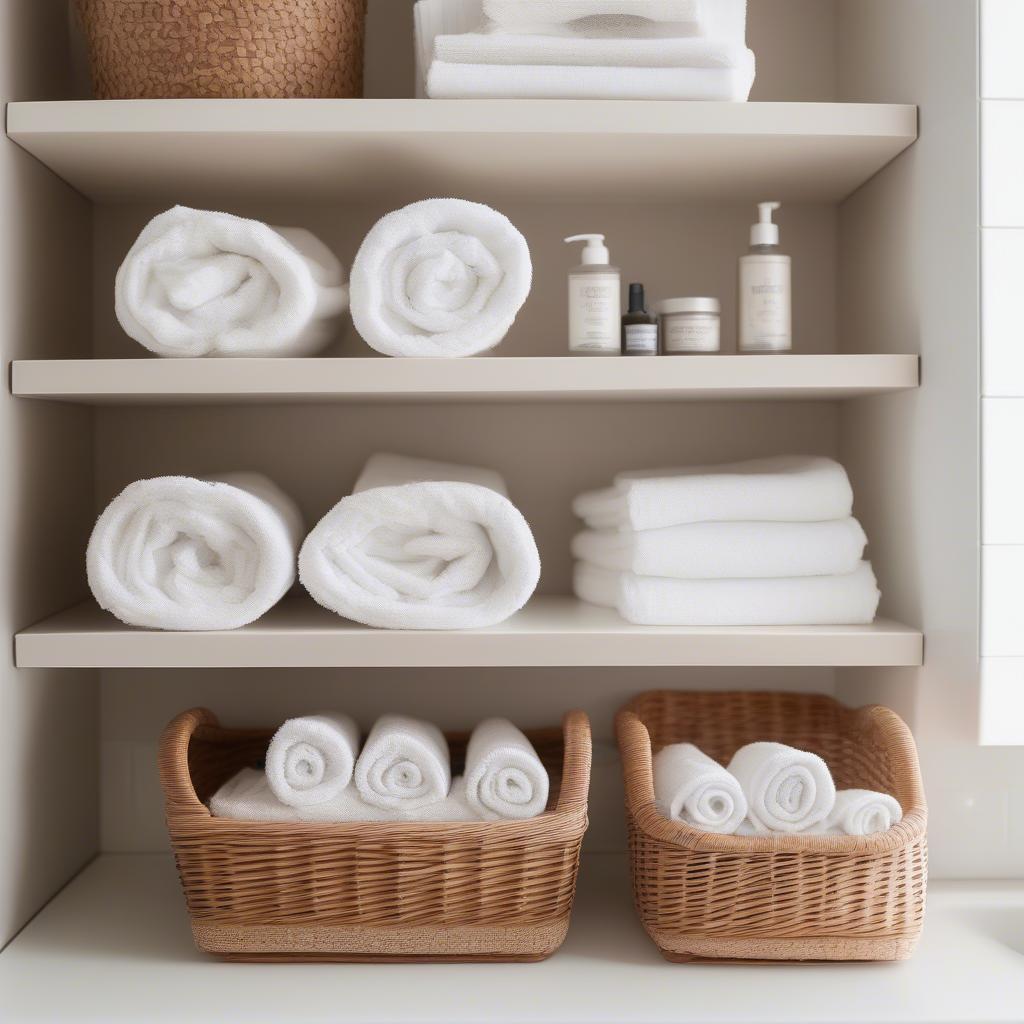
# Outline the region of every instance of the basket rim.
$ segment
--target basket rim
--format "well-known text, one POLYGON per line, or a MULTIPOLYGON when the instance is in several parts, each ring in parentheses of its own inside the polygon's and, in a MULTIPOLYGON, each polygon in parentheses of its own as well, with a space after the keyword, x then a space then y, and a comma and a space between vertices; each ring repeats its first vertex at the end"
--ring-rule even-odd
MULTIPOLYGON (((897 763, 898 792, 894 794, 904 810, 903 819, 887 831, 867 836, 833 836, 778 833, 750 836, 712 834, 665 817, 656 806, 653 783, 653 754, 650 734, 638 710, 642 702, 653 697, 687 698, 687 691, 654 690, 636 695, 616 715, 616 731, 625 779, 626 807, 634 827, 651 839, 693 851, 744 854, 802 853, 841 857, 890 853, 918 841, 926 835, 927 809, 916 748, 911 731, 899 715, 887 707, 872 704, 851 710, 831 696, 820 694, 785 694, 789 697, 828 701, 881 735, 897 763)), ((701 694, 711 693, 725 700, 736 697, 775 696, 774 691, 688 691, 701 694)))
MULTIPOLYGON (((218 717, 208 708, 194 707, 176 716, 163 730, 159 743, 159 769, 169 826, 237 835, 240 829, 251 835, 297 838, 330 835, 343 839, 402 841, 477 839, 522 841, 536 832, 550 833, 552 824, 582 836, 588 825, 587 809, 592 759, 592 737, 589 717, 582 710, 571 710, 563 716, 561 727, 564 745, 561 784, 557 806, 531 819, 460 822, 387 821, 315 822, 254 822, 215 817, 197 795, 188 768, 188 749, 191 738, 199 731, 243 739, 272 735, 273 729, 247 728, 237 729, 221 727, 218 717)), ((523 730, 528 737, 542 731, 523 730)))

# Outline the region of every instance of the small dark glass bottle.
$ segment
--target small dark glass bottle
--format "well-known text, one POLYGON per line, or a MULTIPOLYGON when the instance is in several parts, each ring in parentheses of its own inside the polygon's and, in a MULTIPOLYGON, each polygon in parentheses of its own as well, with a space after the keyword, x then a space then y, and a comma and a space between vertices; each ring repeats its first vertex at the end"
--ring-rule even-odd
POLYGON ((645 304, 644 285, 639 283, 632 283, 629 287, 629 310, 622 318, 621 354, 625 356, 653 356, 658 354, 658 328, 657 319, 646 311, 645 304))

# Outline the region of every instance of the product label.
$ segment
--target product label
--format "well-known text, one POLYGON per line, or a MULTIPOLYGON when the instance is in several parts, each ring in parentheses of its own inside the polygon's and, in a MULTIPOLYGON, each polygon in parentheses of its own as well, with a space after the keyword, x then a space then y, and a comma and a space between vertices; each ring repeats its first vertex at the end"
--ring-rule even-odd
POLYGON ((571 351, 620 352, 620 283, 617 275, 595 275, 570 276, 569 281, 570 338, 569 345, 571 351))
POLYGON ((658 347, 658 330, 656 324, 631 324, 624 327, 624 332, 625 351, 629 353, 637 353, 656 354, 658 347))
POLYGON ((776 351, 791 348, 791 305, 790 266, 788 262, 774 260, 770 262, 751 261, 743 264, 741 272, 740 348, 745 351, 776 351))
POLYGON ((666 317, 664 324, 664 349, 665 353, 718 352, 720 345, 719 321, 717 317, 686 317, 677 315, 666 317))

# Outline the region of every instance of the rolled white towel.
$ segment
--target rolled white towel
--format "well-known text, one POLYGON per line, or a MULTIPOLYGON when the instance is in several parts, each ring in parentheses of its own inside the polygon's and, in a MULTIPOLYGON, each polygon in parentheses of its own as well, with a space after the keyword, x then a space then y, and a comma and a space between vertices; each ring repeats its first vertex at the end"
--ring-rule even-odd
POLYGON ((449 794, 452 780, 448 744, 443 734, 434 724, 404 716, 391 714, 380 717, 369 733, 355 766, 354 781, 360 795, 364 801, 373 806, 395 811, 412 811, 444 800, 449 794))
POLYGON ((866 790, 841 790, 836 793, 835 805, 826 823, 848 835, 861 836, 884 832, 902 820, 902 809, 898 801, 890 795, 866 790))
POLYGON ((126 334, 160 356, 303 356, 322 349, 338 333, 339 319, 349 304, 342 266, 326 246, 304 228, 278 228, 228 214, 178 206, 154 218, 142 231, 117 272, 115 287, 115 312, 126 334))
POLYGON ((354 720, 345 714, 324 713, 290 719, 277 730, 269 745, 265 761, 265 771, 269 785, 277 799, 286 804, 299 807, 322 803, 331 799, 347 787, 350 783, 359 746, 359 730, 354 720))
POLYGON ((359 249, 351 270, 352 314, 356 330, 373 349, 390 356, 447 357, 471 356, 501 343, 530 292, 533 270, 527 241, 506 217, 485 205, 457 199, 431 199, 412 204, 385 216, 372 228, 359 249))
POLYGON ((665 816, 704 831, 717 834, 734 834, 747 815, 747 802, 739 782, 728 771, 693 744, 681 743, 664 747, 655 756, 653 762, 654 791, 657 804, 665 816))
POLYGON ((114 499, 100 516, 89 540, 86 559, 89 585, 99 605, 129 625, 168 630, 227 630, 251 623, 276 604, 294 583, 297 547, 303 531, 301 515, 295 503, 267 478, 255 473, 232 473, 210 481, 184 477, 161 477, 132 483, 114 499))
POLYGON ((341 500, 308 535, 299 555, 300 580, 317 602, 340 615, 379 628, 418 629, 456 629, 486 627, 505 620, 524 605, 538 585, 541 561, 528 523, 504 494, 504 481, 491 471, 394 456, 373 456, 357 483, 355 493, 341 500))
POLYGON ((854 497, 845 469, 831 458, 810 456, 784 456, 724 465, 618 474, 612 487, 578 496, 572 510, 592 529, 647 530, 700 522, 816 522, 850 517, 854 497))
POLYGON ((548 774, 530 740, 507 719, 493 718, 481 722, 473 731, 467 748, 465 776, 468 802, 484 820, 533 818, 543 813, 547 805, 549 790, 548 774))
POLYGON ((774 742, 755 742, 740 748, 734 755, 726 770, 737 779, 747 799, 749 818, 757 832, 776 831, 790 833, 806 832, 825 822, 835 806, 836 793, 832 776, 825 762, 815 754, 774 742))

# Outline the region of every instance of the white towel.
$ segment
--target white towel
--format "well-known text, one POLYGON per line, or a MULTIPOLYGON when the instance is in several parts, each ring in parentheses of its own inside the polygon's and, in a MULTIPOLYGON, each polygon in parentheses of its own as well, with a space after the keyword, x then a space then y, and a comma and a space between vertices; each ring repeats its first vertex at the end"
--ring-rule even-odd
POLYGON ((89 540, 86 559, 89 585, 99 605, 129 625, 171 630, 230 630, 253 622, 278 602, 295 581, 296 550, 303 531, 301 515, 295 503, 269 480, 257 473, 232 473, 213 481, 182 477, 161 477, 132 483, 114 499, 100 516, 89 540))
POLYGON ((266 776, 271 789, 278 800, 286 804, 299 807, 322 803, 334 798, 350 784, 359 745, 359 731, 354 719, 334 712, 289 719, 279 728, 270 742, 265 761, 266 776))
POLYGON ((502 27, 557 25, 593 17, 630 15, 636 18, 687 25, 693 33, 699 31, 703 5, 721 2, 721 0, 483 0, 483 12, 493 22, 502 27))
POLYGON ((705 521, 746 521, 813 522, 850 517, 854 495, 844 468, 832 459, 812 456, 784 456, 724 465, 618 474, 611 488, 581 495, 573 502, 573 511, 593 529, 647 530, 705 521))
POLYGON ((639 575, 688 579, 765 578, 840 575, 854 572, 862 559, 867 540, 859 523, 853 517, 816 523, 732 522, 706 522, 642 531, 583 531, 572 540, 572 553, 576 558, 609 571, 628 571, 639 575))
POLYGON ((352 316, 357 331, 372 348, 389 356, 454 357, 474 355, 500 344, 530 292, 533 271, 528 247, 524 237, 505 216, 484 205, 457 199, 431 199, 411 204, 384 217, 373 227, 361 245, 352 268, 352 316))
POLYGON ((301 806, 290 806, 279 801, 271 790, 265 773, 246 767, 219 789, 209 801, 212 816, 242 821, 294 823, 299 822, 332 823, 359 822, 410 821, 465 822, 479 820, 466 798, 464 778, 455 778, 448 796, 430 805, 409 809, 389 810, 369 805, 361 798, 355 785, 351 784, 327 801, 317 804, 301 806))
POLYGON ((663 626, 765 626, 860 625, 873 622, 881 596, 869 562, 861 562, 855 572, 846 575, 771 579, 722 579, 700 580, 671 579, 613 572, 579 562, 574 573, 575 595, 587 602, 616 609, 628 622, 640 625, 663 626))
POLYGON ((158 355, 183 357, 210 356, 302 356, 321 350, 338 332, 339 318, 349 304, 342 266, 322 242, 305 229, 272 227, 225 213, 197 210, 178 206, 154 218, 142 231, 118 271, 115 284, 115 312, 126 334, 158 355))
POLYGON ((828 825, 840 829, 845 835, 862 836, 886 831, 902 820, 902 809, 898 801, 891 795, 864 790, 841 790, 836 793, 835 805, 827 821, 828 825))
POLYGON ((692 744, 682 743, 664 747, 653 759, 653 775, 655 798, 661 812, 671 820, 677 820, 704 831, 719 834, 734 834, 747 815, 747 802, 739 782, 722 766, 692 744))
POLYGON ((440 729, 431 723, 405 716, 392 714, 381 716, 370 731, 355 766, 354 782, 362 799, 373 806, 395 811, 401 810, 412 811, 441 801, 448 795, 451 787, 450 755, 446 739, 440 729))
POLYGON ((825 762, 815 754, 774 742, 755 742, 740 748, 734 755, 726 770, 739 781, 747 800, 750 820, 757 832, 775 831, 790 833, 806 832, 825 822, 835 806, 836 793, 832 776, 825 762))
POLYGON ((433 62, 428 75, 427 95, 435 99, 547 99, 670 100, 744 102, 748 100, 756 74, 754 53, 746 49, 735 68, 631 67, 478 64, 433 62))
POLYGON ((312 596, 323 606, 353 620, 381 628, 412 629, 453 629, 487 627, 506 619, 523 606, 535 590, 540 574, 540 557, 528 523, 503 493, 505 485, 492 472, 391 456, 371 458, 353 494, 341 500, 308 535, 299 556, 300 580, 312 596), (371 486, 376 479, 409 481, 400 486, 371 486))
POLYGON ((542 814, 546 808, 549 794, 549 777, 534 747, 527 737, 507 719, 493 718, 481 722, 473 731, 467 748, 465 773, 468 802, 483 820, 528 819, 542 814))

